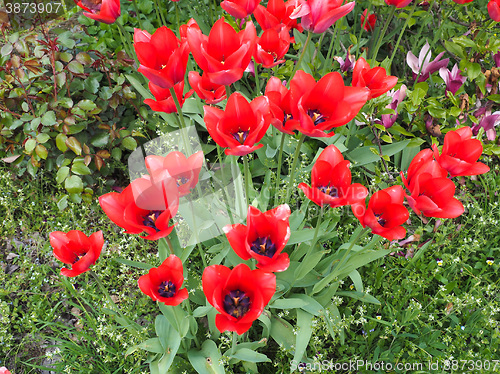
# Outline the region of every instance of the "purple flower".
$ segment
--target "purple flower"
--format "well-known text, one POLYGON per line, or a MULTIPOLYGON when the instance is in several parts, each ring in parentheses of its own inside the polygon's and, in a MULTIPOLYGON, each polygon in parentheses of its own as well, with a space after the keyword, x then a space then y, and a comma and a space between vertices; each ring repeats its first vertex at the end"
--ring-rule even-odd
POLYGON ((443 56, 445 52, 441 52, 432 62, 430 62, 431 56, 430 47, 427 41, 426 43, 420 52, 418 58, 410 51, 408 52, 407 57, 407 62, 413 72, 413 78, 416 79, 420 71, 420 75, 417 82, 422 82, 428 79, 429 75, 448 65, 449 59, 440 60, 443 56))
POLYGON ((348 51, 347 55, 345 60, 341 57, 336 56, 332 58, 335 60, 340 64, 340 68, 342 72, 346 72, 351 71, 354 69, 354 65, 356 61, 355 56, 350 54, 350 51, 348 51))
POLYGON ((494 112, 492 115, 490 111, 486 111, 486 113, 479 122, 479 124, 474 124, 472 127, 473 134, 476 135, 481 127, 484 128, 488 140, 492 141, 496 139, 496 132, 494 128, 500 124, 500 111, 494 112))
POLYGON ((458 69, 458 65, 455 64, 451 72, 445 67, 439 69, 439 74, 444 81, 446 85, 446 91, 450 92, 454 95, 461 87, 465 81, 466 77, 461 75, 461 71, 458 69))
POLYGON ((497 53, 493 55, 493 59, 496 65, 496 67, 500 67, 500 51, 498 52, 497 53))
POLYGON ((377 123, 382 124, 385 128, 389 128, 393 126, 398 116, 398 112, 397 109, 399 104, 403 101, 406 96, 406 91, 407 87, 404 85, 402 85, 399 90, 392 90, 386 93, 388 96, 392 97, 392 102, 385 108, 389 108, 395 110, 395 114, 386 114, 381 116, 381 120, 376 121, 377 123))

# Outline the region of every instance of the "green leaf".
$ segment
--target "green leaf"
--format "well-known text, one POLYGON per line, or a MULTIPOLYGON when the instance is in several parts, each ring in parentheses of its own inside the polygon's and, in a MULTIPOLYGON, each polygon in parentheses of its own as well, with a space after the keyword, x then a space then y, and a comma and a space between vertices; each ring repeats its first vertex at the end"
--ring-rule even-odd
POLYGON ((67 139, 65 143, 75 154, 80 155, 81 155, 82 151, 82 148, 80 143, 75 137, 71 137, 67 139))
POLYGON ((13 48, 12 44, 6 44, 1 48, 0 53, 2 56, 6 56, 10 55, 13 49, 13 48))
POLYGON ((129 260, 120 258, 115 258, 114 261, 129 266, 141 269, 149 270, 155 266, 149 264, 136 261, 129 260))
POLYGON ((164 316, 168 321, 178 332, 182 338, 186 335, 189 329, 189 322, 187 313, 179 306, 167 306, 163 303, 159 303, 159 307, 164 316))
POLYGON ((92 173, 90 169, 82 162, 75 162, 77 163, 73 163, 73 165, 71 169, 72 173, 80 175, 88 175, 92 173))
POLYGON ((67 66, 68 70, 73 73, 76 74, 83 74, 84 72, 84 68, 82 64, 80 62, 73 60, 67 66))
POLYGON ((66 179, 69 174, 69 167, 65 166, 62 166, 57 172, 56 177, 56 181, 59 185, 60 184, 66 179))
POLYGON ((288 298, 286 299, 278 299, 268 306, 271 308, 282 309, 289 309, 300 308, 308 304, 307 301, 297 298, 288 298))
POLYGON ((160 342, 160 338, 151 338, 137 345, 132 346, 128 348, 125 354, 125 358, 126 357, 139 349, 141 349, 145 350, 149 352, 158 353, 164 353, 165 351, 160 342))
POLYGON ((255 351, 248 348, 240 348, 235 350, 235 352, 231 357, 242 361, 255 362, 255 363, 260 362, 271 362, 271 360, 265 355, 261 353, 255 352, 255 351))
POLYGON ((35 148, 37 143, 35 139, 31 138, 32 139, 28 139, 25 144, 25 149, 28 154, 31 154, 35 148))
POLYGON ((134 151, 137 147, 137 143, 135 139, 131 137, 127 137, 123 139, 122 142, 123 147, 129 150, 134 151))
POLYGON ((368 294, 362 292, 352 291, 337 291, 337 295, 343 296, 347 296, 361 301, 378 305, 381 305, 380 301, 379 301, 374 297, 368 294))
POLYGON ((73 49, 76 43, 75 42, 72 38, 73 34, 71 32, 67 31, 58 35, 58 43, 71 50, 72 49, 73 49))
POLYGON ((310 273, 319 262, 324 255, 324 251, 320 250, 321 246, 316 245, 311 255, 305 257, 295 271, 294 275, 296 280, 300 280, 310 273))
POLYGON ((57 206, 60 211, 64 210, 67 206, 68 195, 64 195, 57 203, 57 206))
POLYGON ((357 292, 363 292, 363 286, 361 277, 358 271, 357 270, 353 270, 352 272, 347 275, 351 278, 355 287, 357 292))
POLYGON ((297 312, 297 325, 298 331, 296 337, 294 360, 296 362, 301 362, 303 358, 309 343, 312 333, 312 325, 313 315, 300 309, 297 312))
POLYGON ((197 308, 193 311, 193 316, 197 318, 203 317, 213 308, 210 304, 209 306, 201 306, 197 308))
POLYGON ((82 100, 77 104, 82 110, 87 111, 91 111, 95 109, 97 107, 95 103, 90 100, 86 99, 84 100, 82 100))
MULTIPOLYGON (((109 138, 109 133, 103 132, 97 134, 91 138, 90 143, 94 146, 99 148, 103 148, 108 144, 109 138)), ((117 149, 119 148, 114 148, 117 149)))
POLYGON ((46 158, 47 160, 48 152, 48 151, 46 147, 40 144, 38 144, 35 149, 35 153, 41 158, 45 160, 46 158))
POLYGON ((66 144, 67 137, 65 134, 61 133, 59 133, 56 137, 56 145, 58 149, 62 152, 65 152, 68 148, 66 144))
POLYGON ((52 126, 56 124, 57 124, 55 113, 52 111, 47 111, 43 116, 41 120, 42 125, 47 126, 52 126))
POLYGON ((93 94, 97 93, 100 85, 99 86, 99 81, 94 77, 88 77, 84 82, 84 86, 87 91, 93 94))
POLYGON ((467 71, 467 75, 470 80, 474 80, 480 73, 481 75, 481 65, 478 63, 471 63, 469 67, 468 65, 467 71))
POLYGON ((77 194, 82 192, 83 190, 83 183, 80 177, 75 175, 72 176, 66 179, 65 184, 65 189, 66 189, 68 193, 72 193, 77 194))
POLYGON ((111 154, 111 155, 115 160, 120 161, 121 159, 122 154, 122 150, 119 148, 113 148, 111 154))
POLYGON ((302 306, 301 305, 301 309, 310 313, 316 316, 317 316, 323 313, 324 308, 317 300, 310 296, 305 294, 293 294, 292 293, 291 298, 298 298, 306 302, 306 305, 302 306))
POLYGON ((222 357, 222 356, 217 346, 213 340, 207 340, 203 342, 201 351, 193 350, 188 351, 188 358, 193 367, 197 373, 202 374, 224 374, 225 372, 224 367, 219 363, 222 357))
POLYGON ((277 343, 283 346, 288 350, 292 350, 292 347, 296 344, 295 337, 293 331, 293 327, 286 321, 276 316, 272 316, 271 323, 271 329, 270 334, 277 343))

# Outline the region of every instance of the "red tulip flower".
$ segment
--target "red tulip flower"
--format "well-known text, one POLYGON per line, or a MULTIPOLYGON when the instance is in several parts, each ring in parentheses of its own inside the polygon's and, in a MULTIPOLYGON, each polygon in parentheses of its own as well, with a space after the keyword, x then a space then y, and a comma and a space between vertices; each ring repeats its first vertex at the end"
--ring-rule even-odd
POLYGON ((286 61, 283 58, 290 46, 290 40, 289 31, 286 27, 282 27, 280 31, 276 29, 266 29, 258 40, 258 41, 254 56, 256 62, 263 65, 264 68, 271 68, 286 61))
POLYGON ((0 367, 0 374, 11 374, 11 372, 5 367, 0 367))
POLYGON ((253 14, 263 30, 279 27, 282 23, 289 29, 296 29, 300 32, 303 32, 303 27, 295 19, 291 19, 290 16, 295 8, 295 0, 290 0, 285 3, 283 0, 269 0, 266 7, 258 5, 253 14))
POLYGON ((172 177, 176 182, 178 188, 179 196, 180 197, 187 195, 195 187, 198 182, 198 178, 204 161, 204 156, 202 151, 196 152, 187 158, 183 153, 176 151, 172 151, 164 157, 155 155, 146 156, 145 163, 152 180, 154 184, 158 184, 172 177))
POLYGON ((223 0, 220 5, 223 9, 232 16, 237 19, 244 19, 251 15, 259 4, 261 0, 223 0))
POLYGON ((233 249, 243 260, 256 259, 258 268, 267 272, 279 272, 284 271, 288 268, 290 261, 287 253, 281 253, 285 246, 290 236, 290 228, 289 224, 290 208, 285 204, 263 213, 253 206, 249 206, 247 217, 247 225, 240 224, 228 225, 223 229, 230 244, 233 249))
POLYGON ((436 145, 433 146, 434 156, 441 167, 447 170, 452 177, 459 176, 466 176, 482 174, 487 172, 491 169, 481 162, 477 162, 483 151, 482 143, 477 139, 471 139, 473 130, 469 127, 463 127, 454 131, 450 131, 445 135, 444 144, 440 156, 436 145))
MULTIPOLYGON (((169 113, 176 113, 177 111, 174 99, 171 94, 170 89, 163 88, 151 82, 149 82, 148 86, 155 99, 145 99, 144 103, 148 105, 153 111, 169 113)), ((184 81, 181 81, 173 86, 176 96, 180 106, 182 107, 186 99, 190 97, 193 94, 194 90, 189 90, 185 95, 183 94, 184 88, 184 81)))
POLYGON ((371 92, 365 87, 345 87, 341 74, 337 72, 332 72, 325 75, 317 83, 311 75, 299 70, 290 83, 293 94, 298 101, 292 108, 292 115, 294 120, 298 121, 297 130, 310 137, 330 137, 334 135, 334 132, 325 133, 335 127, 344 125, 353 119, 366 102, 371 92))
POLYGON ((263 144, 254 145, 263 138, 271 122, 271 115, 269 111, 269 101, 266 97, 262 96, 255 98, 250 104, 240 93, 236 92, 229 97, 225 111, 215 107, 205 106, 204 109, 205 114, 204 118, 207 129, 211 136, 219 146, 231 148, 224 152, 228 155, 242 156, 261 148, 263 144))
POLYGON ((179 82, 183 83, 189 54, 189 47, 185 41, 181 41, 175 36, 174 32, 165 26, 161 26, 152 36, 145 30, 135 29, 134 36, 134 46, 140 65, 138 69, 146 78, 156 85, 164 89, 169 89, 179 82))
POLYGON ((102 230, 94 233, 88 237, 82 232, 78 230, 72 230, 67 233, 56 231, 49 234, 50 243, 53 248, 54 257, 66 264, 71 266, 71 270, 66 268, 61 269, 61 275, 69 277, 74 277, 89 270, 91 265, 95 264, 100 255, 104 242, 102 230))
POLYGON ((355 87, 367 87, 370 91, 370 99, 378 97, 392 89, 397 84, 398 78, 394 76, 388 76, 385 69, 381 67, 370 68, 370 66, 363 57, 360 57, 356 63, 353 71, 352 86, 355 87))
POLYGON ((385 3, 388 5, 394 6, 397 8, 403 8, 410 4, 413 1, 411 0, 385 0, 385 3))
POLYGON ((199 98, 203 100, 208 104, 216 104, 222 100, 226 99, 226 91, 224 86, 222 85, 212 83, 206 74, 200 75, 199 73, 194 71, 189 71, 188 77, 189 83, 199 97, 199 98))
POLYGON ((487 5, 488 12, 491 19, 497 22, 500 22, 500 0, 490 0, 488 4, 487 5))
POLYGON ((372 196, 369 201, 367 210, 362 202, 358 206, 352 206, 353 211, 359 220, 363 227, 367 226, 372 229, 372 233, 379 235, 389 240, 403 239, 406 234, 406 229, 400 226, 407 221, 409 217, 409 213, 407 209, 403 204, 405 193, 401 186, 397 185, 375 192, 372 196), (359 208, 364 214, 359 214, 359 208))
POLYGON ((352 184, 352 178, 349 166, 350 162, 344 159, 340 151, 334 145, 330 145, 321 152, 312 169, 311 178, 311 187, 301 182, 298 187, 303 191, 308 199, 321 206, 328 205, 333 208, 341 206, 350 205, 363 201, 368 194, 367 188, 358 183, 352 184))
POLYGON ((174 255, 170 255, 159 267, 150 269, 148 274, 142 275, 138 280, 138 285, 142 292, 148 296, 154 301, 158 301, 168 305, 176 306, 188 298, 188 292, 186 288, 181 289, 184 280, 183 273, 183 267, 180 258, 174 255))
POLYGON ((377 17, 375 14, 370 14, 368 15, 368 19, 365 21, 367 14, 368 9, 365 9, 361 16, 361 22, 362 26, 364 23, 364 30, 368 32, 372 32, 375 28, 377 17))
POLYGON ((265 272, 259 269, 252 270, 245 264, 239 264, 231 270, 227 267, 222 265, 213 265, 205 268, 202 277, 202 284, 204 293, 209 303, 221 314, 217 314, 215 321, 217 329, 221 332, 230 331, 236 331, 239 336, 249 330, 253 322, 260 316, 263 311, 265 306, 269 303, 276 290, 276 278, 274 274, 265 272))
POLYGON ((440 166, 438 162, 434 160, 433 153, 432 149, 424 149, 417 154, 413 159, 410 164, 407 172, 407 176, 405 179, 403 172, 401 172, 401 176, 404 184, 411 192, 414 189, 417 182, 417 176, 424 173, 430 174, 434 178, 447 178, 448 172, 444 168, 440 166))
POLYGON ((292 116, 291 112, 292 102, 292 94, 280 80, 276 77, 271 77, 266 86, 265 95, 269 100, 270 111, 273 118, 271 122, 272 125, 282 132, 292 135, 299 121, 291 121, 292 116))
POLYGON ((110 24, 115 22, 120 15, 120 0, 74 0, 76 5, 83 9, 86 12, 82 13, 87 17, 98 21, 103 23, 110 24))
POLYGON ((459 4, 463 4, 472 2, 474 0, 452 0, 456 3, 459 4))
POLYGON ((242 77, 244 71, 249 64, 254 51, 257 37, 255 28, 252 22, 247 22, 245 29, 238 33, 222 18, 217 21, 213 26, 208 36, 203 35, 198 27, 188 27, 187 34, 187 38, 191 51, 196 62, 208 77, 212 83, 222 85, 228 85, 234 83, 242 77))
POLYGON ((342 6, 343 0, 297 0, 298 5, 290 16, 291 19, 301 18, 301 24, 304 29, 316 33, 323 33, 336 21, 351 12, 355 6, 355 2, 349 2, 342 6))
POLYGON ((177 212, 179 202, 178 189, 174 179, 163 180, 161 184, 153 184, 149 177, 143 177, 135 180, 120 193, 112 192, 99 197, 99 202, 101 207, 108 217, 116 224, 126 230, 125 233, 136 234, 144 232, 148 235, 140 237, 150 240, 156 240, 160 238, 168 236, 172 231, 174 226, 169 226, 169 221, 177 212))

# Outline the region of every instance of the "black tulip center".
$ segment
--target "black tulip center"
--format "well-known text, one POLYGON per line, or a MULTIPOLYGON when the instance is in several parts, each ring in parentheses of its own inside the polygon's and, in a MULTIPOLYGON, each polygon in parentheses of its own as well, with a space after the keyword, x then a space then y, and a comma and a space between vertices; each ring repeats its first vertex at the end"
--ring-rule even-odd
POLYGON ((383 227, 385 226, 386 222, 387 221, 383 218, 381 218, 381 215, 383 214, 375 214, 375 217, 377 217, 377 222, 383 227))
POLYGON ((337 188, 333 186, 322 186, 324 187, 319 187, 319 190, 324 193, 331 196, 332 197, 339 197, 337 188))
POLYGON ((240 129, 238 132, 232 134, 233 138, 241 144, 243 145, 249 133, 249 131, 244 131, 240 129))
POLYGON ((250 298, 241 290, 237 289, 229 292, 224 298, 223 305, 225 311, 230 315, 236 318, 241 318, 247 313, 250 308, 251 304, 250 298))
POLYGON ((158 289, 158 293, 163 297, 169 298, 174 296, 176 292, 176 286, 170 281, 165 281, 160 284, 160 285, 158 289))
POLYGON ((309 109, 307 112, 307 114, 311 117, 313 121, 315 126, 326 121, 325 117, 317 110, 316 109, 314 110, 309 109))
POLYGON ((265 238, 261 237, 255 240, 252 244, 250 248, 252 251, 260 255, 266 256, 267 257, 272 258, 276 252, 276 247, 269 237, 265 238))
POLYGON ((183 176, 184 177, 181 177, 176 179, 177 187, 181 187, 179 186, 183 185, 188 182, 189 179, 183 176))
POLYGON ((148 227, 154 228, 157 232, 160 231, 156 226, 156 221, 159 216, 164 212, 159 210, 153 210, 155 211, 150 211, 149 214, 144 217, 143 224, 148 227))

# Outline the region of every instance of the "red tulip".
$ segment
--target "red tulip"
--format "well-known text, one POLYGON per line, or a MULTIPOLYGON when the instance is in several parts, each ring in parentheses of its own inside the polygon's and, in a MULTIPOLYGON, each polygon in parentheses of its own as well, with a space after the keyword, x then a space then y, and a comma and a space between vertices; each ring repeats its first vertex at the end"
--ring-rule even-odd
POLYGON ((401 226, 409 217, 409 213, 407 209, 403 204, 405 193, 401 186, 397 185, 375 192, 372 196, 369 201, 367 210, 362 202, 357 206, 352 206, 353 211, 359 220, 363 227, 367 226, 372 229, 372 233, 379 235, 389 240, 402 239, 406 234, 406 229, 401 226), (361 215, 360 210, 364 212, 361 215))
POLYGON ((295 19, 291 19, 290 16, 295 8, 295 0, 290 0, 285 3, 283 0, 269 0, 266 7, 258 5, 253 14, 263 30, 276 27, 282 24, 286 25, 290 29, 296 29, 300 32, 304 31, 302 27, 295 19))
POLYGON ((314 79, 311 75, 299 70, 295 75, 290 83, 293 94, 298 101, 296 106, 292 107, 292 115, 294 120, 298 121, 298 130, 305 135, 313 137, 330 137, 334 135, 334 132, 325 133, 335 127, 344 125, 353 119, 366 102, 370 93, 369 89, 362 87, 345 87, 341 74, 337 72, 332 72, 325 75, 316 83, 314 79))
POLYGON ((259 4, 261 0, 223 0, 220 5, 223 9, 232 16, 237 19, 244 19, 251 15, 259 4))
POLYGON ((365 22, 365 17, 366 19, 368 9, 365 9, 361 16, 361 22, 362 26, 364 23, 364 30, 370 32, 372 32, 375 28, 377 17, 375 14, 370 14, 369 13, 368 18, 365 22))
POLYGON ((245 69, 249 64, 254 51, 257 37, 255 28, 252 22, 247 22, 245 29, 238 33, 222 18, 217 21, 213 26, 208 37, 203 35, 199 29, 195 27, 188 28, 187 33, 187 38, 191 51, 196 62, 208 77, 212 83, 222 85, 228 85, 234 83, 242 77, 245 69))
POLYGON ((349 166, 350 162, 344 159, 340 151, 334 145, 330 145, 321 152, 312 169, 311 178, 311 187, 301 182, 298 187, 305 193, 306 197, 318 205, 322 206, 327 204, 334 208, 341 206, 350 205, 364 200, 368 193, 367 188, 358 183, 352 184, 352 178, 349 166))
POLYGON ((144 177, 135 180, 120 193, 112 192, 99 197, 99 202, 101 207, 108 217, 116 224, 126 230, 125 233, 138 234, 144 232, 148 235, 140 237, 150 240, 156 240, 169 235, 173 229, 173 226, 169 226, 169 221, 177 212, 179 198, 178 193, 177 186, 173 178, 156 185, 152 183, 149 177, 144 177))
POLYGON ((407 172, 407 176, 405 179, 403 172, 401 172, 401 176, 404 184, 411 192, 414 189, 417 182, 417 176, 424 173, 430 174, 434 178, 447 178, 448 172, 440 166, 438 162, 434 160, 433 153, 431 149, 424 149, 417 154, 413 159, 410 164, 407 172))
POLYGON ((491 169, 481 162, 477 162, 483 151, 482 143, 477 139, 471 139, 472 135, 472 131, 470 127, 463 127, 454 131, 450 131, 445 135, 444 144, 440 156, 436 145, 433 146, 434 156, 441 167, 447 170, 452 177, 459 176, 466 176, 482 174, 487 172, 491 169))
POLYGON ((271 124, 280 131, 289 134, 294 134, 294 130, 298 122, 296 121, 288 121, 292 118, 291 109, 292 94, 286 87, 277 77, 271 77, 266 85, 265 96, 269 99, 270 111, 273 117, 271 124))
POLYGON ((148 296, 154 301, 158 301, 168 305, 176 306, 188 298, 188 292, 186 288, 181 289, 184 279, 182 261, 175 255, 170 255, 159 267, 150 269, 148 274, 142 275, 138 280, 138 285, 142 292, 148 296))
POLYGON ((356 62, 353 72, 352 85, 354 87, 367 87, 370 91, 370 99, 378 97, 387 92, 397 84, 398 78, 394 76, 388 76, 385 69, 381 67, 370 68, 370 66, 362 56, 356 62))
POLYGON ((289 224, 290 208, 285 204, 263 213, 253 206, 249 206, 247 217, 247 225, 240 224, 228 225, 223 229, 230 244, 233 249, 243 260, 256 259, 258 268, 267 272, 279 272, 284 271, 288 268, 290 261, 287 253, 281 253, 285 246, 290 236, 290 228, 289 224))
MULTIPOLYGON (((174 100, 171 94, 170 89, 163 88, 151 82, 149 82, 148 86, 155 99, 145 99, 144 103, 148 105, 153 111, 169 113, 176 113, 177 111, 174 100)), ((189 98, 193 94, 194 90, 190 90, 183 96, 184 86, 184 81, 178 83, 173 86, 177 99, 181 107, 183 106, 185 99, 189 98)))
POLYGON ((226 94, 225 87, 222 85, 212 83, 206 74, 200 75, 199 73, 194 71, 189 71, 188 77, 189 83, 199 97, 203 100, 208 104, 215 104, 225 99, 226 99, 226 94))
POLYGON ((278 31, 277 29, 266 29, 258 40, 258 41, 254 56, 256 62, 263 65, 264 68, 270 68, 286 61, 283 58, 290 46, 290 38, 288 29, 284 26, 278 31))
POLYGON ((220 332, 231 331, 235 331, 240 335, 248 331, 254 321, 260 316, 263 311, 265 306, 269 303, 276 290, 276 278, 274 274, 265 272, 259 269, 252 270, 245 264, 239 264, 231 270, 227 267, 222 265, 213 265, 205 268, 202 277, 202 284, 204 293, 209 303, 221 314, 217 314, 215 320, 216 326, 220 332))
POLYGON ((343 0, 297 0, 298 5, 290 16, 291 19, 301 18, 301 24, 304 29, 316 33, 324 33, 333 23, 353 10, 356 2, 350 2, 343 5, 342 6, 343 0))
POLYGON ((208 131, 216 143, 222 147, 230 147, 224 152, 228 155, 242 156, 261 148, 263 144, 254 145, 261 140, 269 127, 271 120, 271 115, 269 111, 269 100, 264 96, 257 97, 250 103, 239 93, 235 92, 229 98, 224 112, 218 108, 207 106, 204 107, 205 114, 204 119, 208 131))
POLYGON ((54 231, 49 234, 50 243, 53 248, 54 257, 66 264, 71 266, 71 270, 66 268, 61 269, 61 275, 69 277, 74 277, 89 270, 91 265, 95 264, 100 255, 104 242, 102 230, 94 233, 88 237, 82 232, 78 230, 72 230, 67 233, 59 231, 54 231))
POLYGON ((186 42, 180 40, 175 36, 174 32, 165 26, 161 26, 152 36, 145 30, 135 29, 134 36, 134 46, 140 65, 138 69, 146 78, 156 85, 164 89, 169 89, 179 82, 183 83, 189 54, 189 48, 186 42))
POLYGON ((110 24, 115 22, 120 15, 120 0, 95 0, 91 1, 87 0, 74 0, 77 6, 86 11, 83 14, 87 17, 98 21, 103 23, 110 24))
POLYGON ((202 151, 198 151, 187 158, 183 153, 176 151, 172 151, 164 157, 155 155, 146 156, 145 163, 153 183, 157 185, 170 178, 173 178, 176 182, 178 188, 179 196, 180 197, 187 195, 195 187, 198 182, 198 177, 204 161, 204 156, 202 151))
POLYGON ((385 3, 388 5, 394 6, 397 8, 403 8, 410 4, 413 1, 411 0, 385 0, 385 3))
POLYGON ((497 22, 500 22, 500 0, 490 0, 487 5, 488 12, 491 19, 497 22))
POLYGON ((459 4, 463 4, 472 2, 474 0, 452 0, 456 3, 459 4))
POLYGON ((11 374, 9 370, 5 367, 0 367, 0 374, 11 374))

